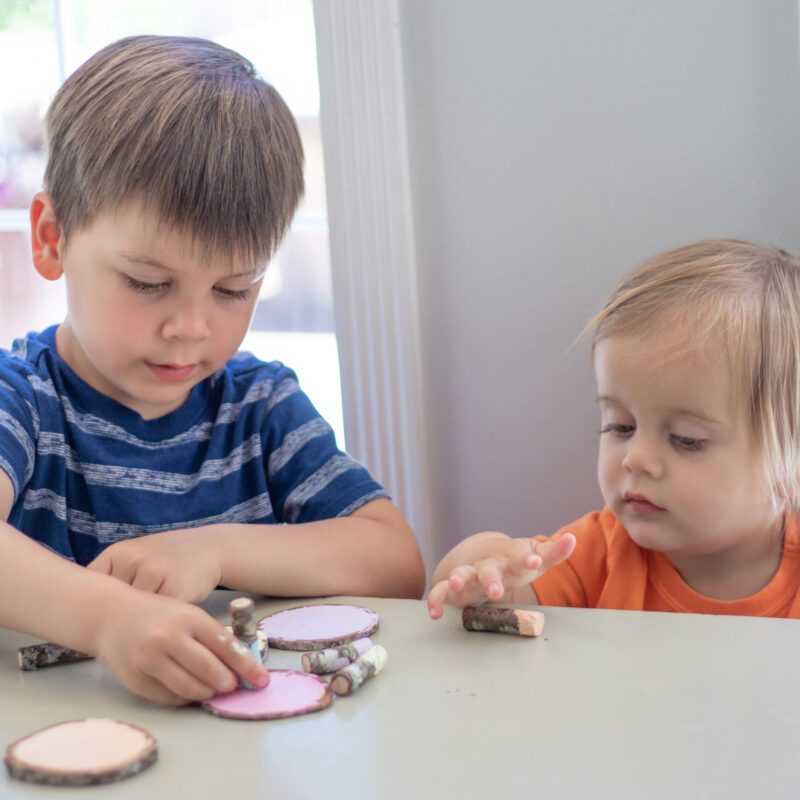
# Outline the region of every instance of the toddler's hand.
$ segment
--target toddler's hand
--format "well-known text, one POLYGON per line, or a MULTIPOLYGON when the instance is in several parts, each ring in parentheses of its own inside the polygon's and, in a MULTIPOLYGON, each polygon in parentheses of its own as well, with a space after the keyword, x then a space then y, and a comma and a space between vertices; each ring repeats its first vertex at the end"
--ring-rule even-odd
POLYGON ((259 688, 269 683, 269 673, 221 624, 197 607, 175 599, 137 591, 127 593, 123 599, 104 611, 100 626, 95 635, 95 652, 106 661, 120 682, 132 691, 148 699, 171 705, 178 705, 207 699, 218 693, 234 690, 238 684, 237 674, 259 688))
POLYGON ((115 543, 107 548, 89 564, 88 568, 113 576, 140 590, 175 597, 191 603, 202 601, 219 585, 221 578, 221 568, 213 541, 211 528, 198 528, 157 533, 115 543))
MULTIPOLYGON (((444 604, 450 604, 461 608, 488 600, 499 601, 505 598, 510 602, 525 602, 514 597, 514 590, 526 588, 548 568, 561 562, 571 554, 575 546, 575 537, 569 533, 541 542, 531 539, 515 539, 499 533, 476 535, 454 548, 435 571, 440 574, 442 565, 446 567, 443 578, 433 585, 428 596, 428 607, 432 620, 442 617, 444 604), (448 569, 447 564, 457 564, 448 569)), ((531 589, 527 603, 536 603, 536 597, 531 589)))

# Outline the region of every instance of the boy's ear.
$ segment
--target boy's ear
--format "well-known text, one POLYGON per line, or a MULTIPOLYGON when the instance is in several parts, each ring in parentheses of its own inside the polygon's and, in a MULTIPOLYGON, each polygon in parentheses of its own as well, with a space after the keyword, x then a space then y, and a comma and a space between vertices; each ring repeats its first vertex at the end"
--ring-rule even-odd
POLYGON ((33 262, 38 272, 48 280, 58 280, 63 273, 62 260, 64 241, 63 231, 55 216, 52 200, 47 192, 39 192, 34 196, 30 209, 33 262))

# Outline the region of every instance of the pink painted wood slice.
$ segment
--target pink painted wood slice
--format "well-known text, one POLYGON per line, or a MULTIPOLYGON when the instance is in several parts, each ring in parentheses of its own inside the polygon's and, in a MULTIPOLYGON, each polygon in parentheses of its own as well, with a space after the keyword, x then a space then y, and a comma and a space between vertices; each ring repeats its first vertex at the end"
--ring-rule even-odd
POLYGON ((253 690, 239 689, 229 693, 217 695, 201 704, 206 711, 221 717, 246 720, 263 720, 289 717, 318 711, 330 705, 332 698, 332 692, 326 681, 316 676, 291 670, 270 670, 270 682, 266 688, 253 690))
POLYGON ((158 752, 156 740, 146 730, 124 722, 103 718, 88 718, 81 720, 64 722, 45 728, 20 739, 8 746, 5 761, 9 774, 21 780, 52 785, 77 786, 103 784, 124 779, 137 774, 155 762, 158 752))
POLYGON ((259 629, 267 634, 270 646, 280 649, 302 651, 315 650, 338 646, 373 634, 378 629, 379 617, 375 612, 360 606, 341 604, 318 604, 301 606, 280 611, 265 617, 259 623, 259 629))

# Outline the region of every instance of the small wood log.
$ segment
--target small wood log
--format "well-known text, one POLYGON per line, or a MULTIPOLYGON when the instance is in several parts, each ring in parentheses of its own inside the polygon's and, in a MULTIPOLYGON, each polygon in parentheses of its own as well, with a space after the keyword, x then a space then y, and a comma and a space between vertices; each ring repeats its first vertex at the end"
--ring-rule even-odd
MULTIPOLYGON (((251 598, 239 597, 230 602, 229 607, 232 619, 231 630, 239 641, 253 656, 256 660, 263 664, 266 660, 268 649, 268 636, 258 629, 254 614, 254 603, 251 598)), ((239 676, 239 684, 242 688, 252 690, 257 689, 249 682, 239 676)))
POLYGON ((50 642, 46 642, 19 648, 17 652, 19 668, 24 671, 34 671, 47 666, 76 662, 93 659, 94 656, 50 642))
POLYGON ((232 627, 235 637, 249 645, 256 641, 257 637, 257 628, 256 621, 254 617, 254 603, 251 598, 243 597, 232 600, 229 605, 232 621, 232 627))
POLYGON ((543 629, 545 618, 542 612, 504 607, 490 606, 468 606, 463 609, 462 614, 463 627, 471 631, 497 632, 529 637, 535 637, 540 635, 543 629))
POLYGON ((366 680, 378 674, 385 664, 388 657, 386 650, 381 645, 375 645, 355 661, 333 675, 329 685, 338 696, 346 696, 351 694, 366 680))
POLYGON ((139 727, 112 719, 90 718, 53 725, 20 739, 8 746, 5 757, 5 762, 10 775, 20 780, 57 786, 81 786, 103 784, 121 780, 139 773, 156 761, 158 753, 157 743, 150 733, 139 727))
POLYGON ((338 647, 302 653, 301 662, 305 673, 323 674, 336 672, 356 660, 373 646, 372 640, 366 637, 338 647))

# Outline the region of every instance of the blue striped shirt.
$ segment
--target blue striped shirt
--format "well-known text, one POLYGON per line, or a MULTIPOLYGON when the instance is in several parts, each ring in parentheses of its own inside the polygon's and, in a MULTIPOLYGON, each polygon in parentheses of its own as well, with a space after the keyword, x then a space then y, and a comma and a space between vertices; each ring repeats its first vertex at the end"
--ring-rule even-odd
POLYGON ((348 515, 366 502, 387 494, 362 465, 336 448, 334 434, 299 387, 295 374, 279 362, 266 363, 241 352, 219 371, 195 386, 182 407, 152 421, 91 388, 68 367, 55 349, 55 326, 15 341, 11 351, 0 350, 0 466, 13 482, 15 497, 8 523, 59 554, 85 566, 105 547, 120 540, 158 532, 225 522, 254 523, 299 523, 348 515))

